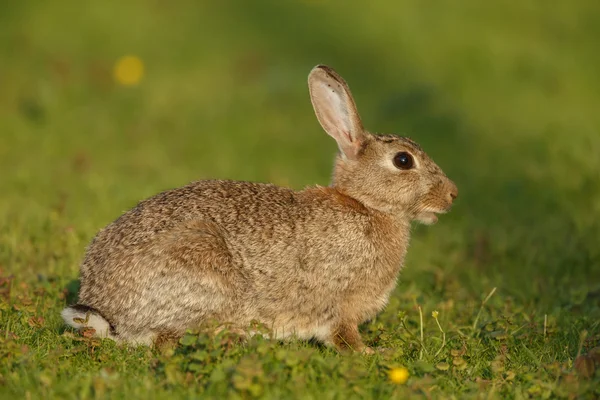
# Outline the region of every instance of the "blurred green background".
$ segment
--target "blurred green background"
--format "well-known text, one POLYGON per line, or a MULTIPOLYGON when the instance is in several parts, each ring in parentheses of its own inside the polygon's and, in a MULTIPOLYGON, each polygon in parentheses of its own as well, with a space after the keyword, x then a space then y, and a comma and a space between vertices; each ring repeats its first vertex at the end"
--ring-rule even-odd
MULTIPOLYGON (((309 70, 319 62, 333 67, 349 82, 366 127, 372 131, 397 133, 414 138, 458 185, 461 194, 453 210, 432 227, 417 227, 397 293, 414 292, 420 304, 453 300, 456 315, 469 316, 492 287, 498 287, 497 298, 515 303, 539 324, 544 314, 598 329, 600 283, 600 4, 594 0, 564 2, 445 0, 395 1, 271 0, 82 2, 78 0, 1 2, 0 7, 0 267, 28 282, 49 276, 65 284, 76 277, 83 250, 96 231, 147 196, 197 179, 214 178, 266 181, 295 188, 328 183, 336 145, 319 127, 310 105, 306 81, 309 70), (138 56, 146 71, 137 86, 124 86, 114 79, 115 63, 124 55, 138 56)), ((48 316, 58 328, 59 316, 48 316)))

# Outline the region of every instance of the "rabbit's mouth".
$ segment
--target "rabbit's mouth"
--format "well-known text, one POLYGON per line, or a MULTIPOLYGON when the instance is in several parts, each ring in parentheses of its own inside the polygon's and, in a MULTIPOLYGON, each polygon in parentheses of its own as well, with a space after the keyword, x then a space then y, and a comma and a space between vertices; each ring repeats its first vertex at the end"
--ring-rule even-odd
POLYGON ((418 215, 415 219, 420 222, 426 225, 430 225, 435 224, 438 220, 438 219, 437 215, 433 212, 423 212, 418 215))
POLYGON ((438 217, 437 214, 444 214, 449 211, 447 210, 432 210, 428 211, 424 211, 418 214, 415 219, 420 222, 426 225, 430 225, 434 224, 438 221, 438 217))

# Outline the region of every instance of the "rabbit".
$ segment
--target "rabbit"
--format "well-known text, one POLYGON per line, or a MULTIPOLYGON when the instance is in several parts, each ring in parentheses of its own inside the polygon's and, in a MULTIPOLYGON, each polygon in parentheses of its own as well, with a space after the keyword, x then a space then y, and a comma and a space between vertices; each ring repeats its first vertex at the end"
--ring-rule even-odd
POLYGON ((61 313, 65 323, 77 329, 92 328, 95 336, 133 345, 154 345, 179 338, 189 329, 196 329, 207 321, 215 321, 239 330, 257 321, 270 329, 269 337, 279 340, 291 338, 312 339, 342 351, 373 352, 361 339, 358 325, 371 319, 385 307, 394 288, 407 251, 412 220, 433 225, 439 214, 448 212, 458 194, 457 187, 413 140, 390 134, 372 134, 364 129, 348 84, 332 68, 318 64, 309 74, 308 83, 311 102, 321 127, 338 143, 339 151, 335 159, 331 186, 315 186, 296 191, 271 184, 221 180, 200 180, 179 188, 166 191, 142 201, 99 232, 89 245, 80 269, 80 290, 78 304, 66 307, 61 313))

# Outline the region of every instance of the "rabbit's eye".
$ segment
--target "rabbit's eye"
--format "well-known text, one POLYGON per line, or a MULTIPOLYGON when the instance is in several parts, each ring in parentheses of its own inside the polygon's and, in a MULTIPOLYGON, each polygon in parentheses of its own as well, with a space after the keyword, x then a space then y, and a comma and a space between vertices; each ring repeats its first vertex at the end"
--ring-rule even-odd
POLYGON ((413 168, 414 162, 413 158, 409 153, 405 152, 399 152, 394 156, 393 160, 394 166, 398 168, 399 169, 405 169, 405 170, 413 168))

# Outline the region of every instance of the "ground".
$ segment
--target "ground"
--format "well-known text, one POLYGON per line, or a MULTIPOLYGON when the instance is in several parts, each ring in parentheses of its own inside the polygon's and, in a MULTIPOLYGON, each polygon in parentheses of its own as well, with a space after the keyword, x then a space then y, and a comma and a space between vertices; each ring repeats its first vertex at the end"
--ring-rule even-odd
POLYGON ((600 113, 600 51, 600 9, 594 0, 544 4, 535 1, 377 2, 315 0, 276 2, 113 1, 88 3, 61 1, 10 2, 0 6, 0 324, 0 398, 224 398, 497 398, 600 397, 597 349, 600 344, 600 113), (396 132, 416 139, 460 188, 455 208, 432 227, 415 226, 412 244, 397 287, 385 312, 360 328, 368 345, 389 349, 375 355, 341 355, 310 342, 274 343, 257 337, 242 344, 234 335, 188 334, 175 349, 122 348, 109 341, 91 339, 65 328, 58 314, 65 304, 76 300, 78 263, 96 231, 141 199, 168 188, 209 177, 273 182, 295 188, 327 183, 336 146, 320 129, 309 104, 305 76, 318 63, 331 65, 350 82, 366 127, 376 132, 396 132))

